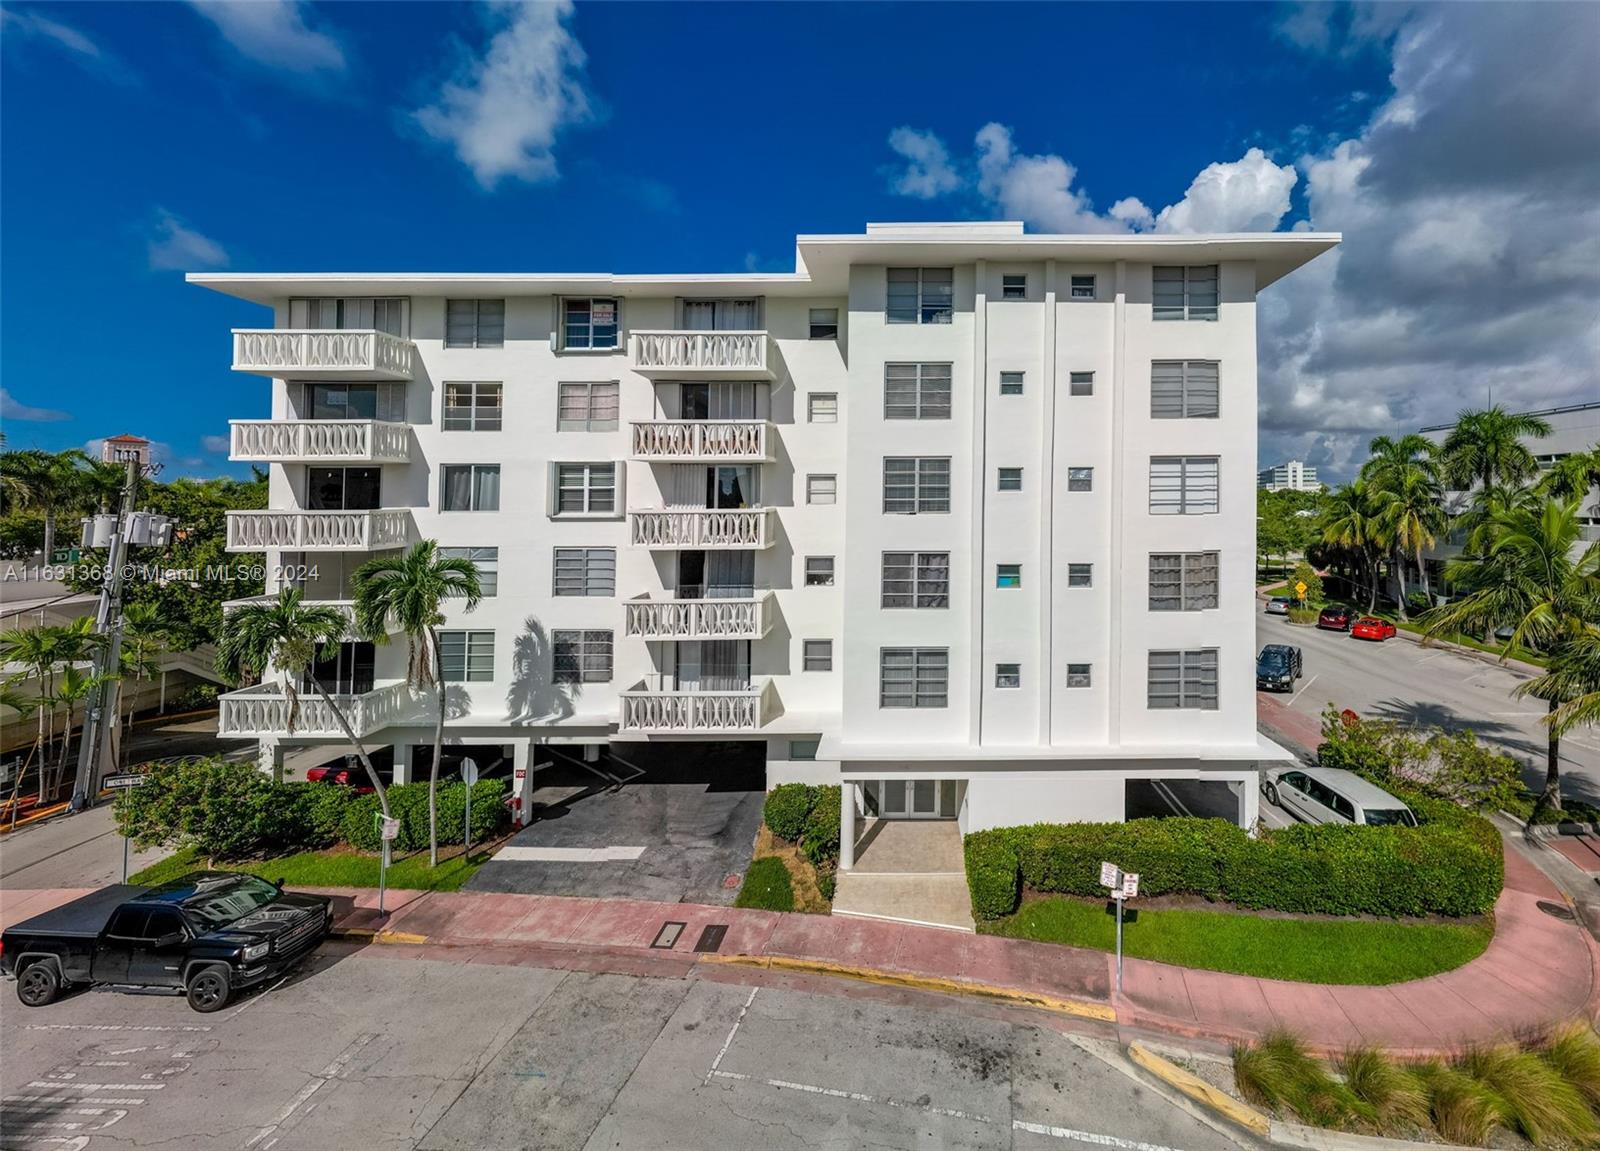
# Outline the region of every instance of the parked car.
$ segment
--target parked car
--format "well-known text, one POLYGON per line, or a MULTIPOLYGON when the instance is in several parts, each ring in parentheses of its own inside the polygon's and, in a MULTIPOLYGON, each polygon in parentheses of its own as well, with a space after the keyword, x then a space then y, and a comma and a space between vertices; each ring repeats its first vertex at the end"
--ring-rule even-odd
POLYGON ((203 1013, 220 1010, 236 991, 269 981, 296 964, 324 938, 332 924, 331 900, 325 896, 284 892, 281 886, 244 873, 194 872, 158 887, 116 885, 99 890, 6 929, 0 936, 0 974, 16 981, 18 998, 25 1006, 43 1007, 74 986, 90 985, 137 993, 185 994, 192 1009, 203 1013))
POLYGON ((1366 616, 1359 619, 1351 626, 1350 635, 1355 638, 1380 642, 1396 635, 1397 629, 1393 623, 1374 616, 1366 616))
POLYGON ((1256 685, 1258 689, 1277 691, 1293 691, 1294 681, 1303 675, 1302 651, 1298 647, 1282 644, 1269 644, 1263 648, 1258 657, 1256 671, 1256 685))
POLYGON ((1319 629, 1346 631, 1350 626, 1354 615, 1348 607, 1336 605, 1324 608, 1319 614, 1317 625, 1319 629))
POLYGON ((1403 802, 1350 771, 1334 768, 1293 766, 1263 770, 1261 789, 1268 801, 1310 823, 1347 823, 1374 826, 1417 826, 1416 816, 1403 802))
POLYGON ((1265 610, 1266 614, 1287 615, 1290 607, 1295 602, 1291 597, 1277 596, 1269 599, 1266 604, 1265 610))
POLYGON ((364 768, 349 755, 342 764, 317 766, 308 770, 305 777, 308 782, 350 787, 358 794, 373 794, 374 790, 364 768))

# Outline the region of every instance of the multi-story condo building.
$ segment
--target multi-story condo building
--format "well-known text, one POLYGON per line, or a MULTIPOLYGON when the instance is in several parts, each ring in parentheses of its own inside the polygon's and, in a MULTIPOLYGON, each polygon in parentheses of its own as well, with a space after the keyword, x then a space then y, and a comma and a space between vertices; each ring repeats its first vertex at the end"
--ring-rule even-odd
POLYGON ((1317 469, 1299 460, 1290 460, 1262 470, 1257 473, 1257 485, 1259 489, 1270 491, 1288 490, 1301 491, 1320 491, 1322 486, 1317 477, 1317 469))
MULTIPOLYGON (((234 369, 271 379, 271 418, 233 422, 233 458, 271 464, 271 510, 230 515, 229 549, 259 553, 315 600, 347 602, 352 571, 373 554, 428 537, 477 561, 487 596, 474 612, 451 608, 442 635, 451 745, 511 745, 524 797, 534 745, 747 739, 764 748, 769 785, 792 780, 844 783, 844 868, 861 816, 954 819, 965 830, 1043 820, 1122 819, 1129 779, 1201 779, 1227 788, 1239 820, 1255 821, 1257 762, 1283 754, 1255 730, 1253 598, 1257 292, 1339 241, 1320 234, 1173 236, 1027 235, 1019 224, 871 224, 864 234, 799 236, 794 273, 750 275, 198 274, 190 281, 270 308, 271 324, 233 332, 234 369)), ((404 688, 405 645, 352 641, 320 670, 366 739, 395 748, 395 778, 407 778, 411 749, 431 743, 430 705, 404 688)), ((281 694, 270 681, 222 697, 221 734, 260 740, 267 764, 308 743, 339 751, 334 721, 309 697, 291 737, 281 694)))

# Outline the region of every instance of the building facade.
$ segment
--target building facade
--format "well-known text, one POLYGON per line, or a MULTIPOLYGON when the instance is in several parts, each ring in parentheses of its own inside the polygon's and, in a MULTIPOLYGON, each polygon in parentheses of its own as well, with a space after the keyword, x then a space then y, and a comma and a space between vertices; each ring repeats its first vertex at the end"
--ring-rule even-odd
POLYGON ((1285 490, 1304 491, 1321 491, 1322 486, 1317 477, 1317 469, 1299 460, 1291 460, 1262 470, 1257 473, 1257 487, 1262 490, 1273 491, 1285 490))
MULTIPOLYGON (((490 588, 477 609, 448 608, 442 638, 451 745, 509 747, 524 802, 540 756, 649 742, 750 741, 764 754, 768 786, 791 780, 845 784, 843 867, 861 817, 954 819, 965 830, 1043 820, 1122 819, 1130 779, 1202 780, 1225 790, 1237 819, 1254 823, 1257 762, 1283 754, 1255 731, 1253 596, 1257 292, 1338 242, 1319 234, 1175 237, 1025 235, 1020 224, 870 225, 864 234, 798 237, 795 273, 772 275, 192 275, 190 281, 271 308, 271 325, 234 331, 234 369, 271 380, 270 419, 232 422, 232 458, 271 465, 270 510, 229 514, 229 550, 267 553, 270 584, 298 582, 309 599, 348 604, 352 572, 371 555, 429 538, 474 560, 490 588)), ((393 747, 395 779, 406 779, 414 748, 431 742, 431 703, 404 686, 405 645, 352 641, 318 671, 370 743, 393 747)), ((340 749, 337 725, 308 697, 290 737, 283 695, 271 679, 221 699, 222 734, 261 741, 264 763, 340 749)))

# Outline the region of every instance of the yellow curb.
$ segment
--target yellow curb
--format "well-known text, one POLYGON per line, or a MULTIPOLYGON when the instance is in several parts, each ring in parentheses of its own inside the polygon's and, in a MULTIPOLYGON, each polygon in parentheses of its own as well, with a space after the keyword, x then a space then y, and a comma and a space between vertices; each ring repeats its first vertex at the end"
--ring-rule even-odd
POLYGON ((1152 1052, 1136 1040, 1128 1045, 1128 1054, 1135 1063, 1196 1102, 1219 1114, 1224 1118, 1264 1138, 1270 1135, 1271 1122, 1268 1116, 1243 1103, 1179 1066, 1152 1052))
POLYGON ((427 935, 404 932, 366 928, 334 928, 329 934, 331 938, 362 939, 378 943, 416 945, 428 942, 427 935))
POLYGON ((924 976, 800 959, 741 955, 726 956, 706 954, 700 956, 700 962, 848 978, 881 985, 936 992, 979 996, 1015 1003, 1079 1017, 1111 1022, 1117 1021, 1114 1009, 1105 1004, 1040 995, 997 986, 939 977, 924 976))

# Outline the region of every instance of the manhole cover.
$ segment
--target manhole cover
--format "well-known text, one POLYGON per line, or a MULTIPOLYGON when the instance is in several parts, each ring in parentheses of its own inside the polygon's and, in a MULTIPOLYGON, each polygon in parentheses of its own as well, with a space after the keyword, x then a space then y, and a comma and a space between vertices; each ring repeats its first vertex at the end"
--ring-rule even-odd
POLYGON ((723 887, 728 890, 735 890, 741 885, 741 875, 738 873, 729 873, 725 878, 723 882, 723 887))
POLYGON ((1566 921, 1575 921, 1576 917, 1573 911, 1568 906, 1548 901, 1538 901, 1536 905, 1543 912, 1555 918, 1566 921))
POLYGON ((705 927, 694 948, 695 952, 715 952, 719 950, 727 933, 728 925, 724 924, 713 924, 705 927))

